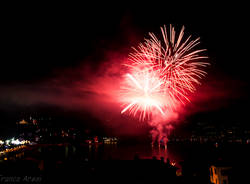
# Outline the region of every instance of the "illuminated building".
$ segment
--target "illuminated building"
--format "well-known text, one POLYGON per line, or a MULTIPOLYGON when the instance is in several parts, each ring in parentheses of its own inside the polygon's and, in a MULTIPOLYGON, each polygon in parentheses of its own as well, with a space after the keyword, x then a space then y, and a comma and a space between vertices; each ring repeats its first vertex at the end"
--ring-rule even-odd
POLYGON ((210 171, 210 182, 214 184, 229 184, 229 178, 230 172, 232 168, 233 167, 228 167, 216 166, 212 165, 212 167, 211 165, 209 169, 210 171))

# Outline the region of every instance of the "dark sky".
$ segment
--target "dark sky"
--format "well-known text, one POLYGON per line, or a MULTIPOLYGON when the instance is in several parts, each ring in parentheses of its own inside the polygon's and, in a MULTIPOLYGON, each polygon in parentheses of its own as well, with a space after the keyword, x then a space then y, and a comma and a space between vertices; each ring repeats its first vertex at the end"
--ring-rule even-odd
POLYGON ((203 82, 205 87, 199 92, 204 94, 207 89, 216 93, 214 101, 212 95, 208 99, 213 101, 204 101, 197 105, 208 106, 207 111, 192 114, 203 119, 213 116, 213 119, 234 120, 249 123, 248 113, 249 101, 249 86, 248 57, 249 24, 247 6, 236 2, 220 4, 216 3, 192 3, 184 4, 180 2, 172 3, 168 1, 160 2, 154 1, 142 4, 127 4, 125 0, 123 3, 111 4, 100 4, 96 2, 92 5, 82 4, 11 4, 2 6, 0 22, 1 27, 0 40, 1 47, 0 62, 0 114, 2 118, 1 124, 2 130, 14 123, 26 112, 31 113, 38 111, 54 110, 55 114, 79 114, 86 117, 84 110, 65 110, 65 104, 61 106, 56 103, 49 104, 47 99, 43 101, 44 97, 37 101, 45 90, 49 97, 52 93, 53 99, 58 95, 58 99, 64 95, 63 86, 77 90, 74 86, 76 81, 91 81, 91 77, 84 74, 86 66, 89 68, 86 73, 90 71, 93 76, 97 75, 104 62, 110 59, 110 55, 126 57, 131 50, 131 46, 136 46, 150 32, 159 32, 160 26, 172 24, 179 29, 184 25, 186 29, 185 34, 195 37, 201 37, 201 47, 208 49, 207 53, 211 65, 208 69, 208 77, 203 82), (219 108, 210 107, 213 102, 219 108))

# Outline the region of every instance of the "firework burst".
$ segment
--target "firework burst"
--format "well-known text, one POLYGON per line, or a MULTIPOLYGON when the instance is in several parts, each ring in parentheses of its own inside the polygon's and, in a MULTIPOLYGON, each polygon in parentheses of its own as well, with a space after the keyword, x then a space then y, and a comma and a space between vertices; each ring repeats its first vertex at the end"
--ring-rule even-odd
POLYGON ((121 112, 122 113, 124 113, 128 111, 129 113, 134 115, 135 116, 139 113, 140 120, 150 118, 151 112, 156 110, 157 111, 164 115, 163 109, 165 105, 164 106, 165 99, 162 94, 162 87, 163 81, 157 75, 157 73, 150 71, 146 70, 142 70, 144 71, 135 72, 132 74, 127 74, 126 77, 125 83, 123 86, 122 91, 124 96, 123 101, 126 102, 124 103, 129 102, 121 112))
POLYGON ((196 50, 195 47, 200 43, 198 38, 192 41, 190 36, 184 40, 184 25, 178 35, 176 35, 175 28, 170 25, 169 33, 168 34, 166 26, 161 27, 161 31, 163 39, 159 40, 153 33, 149 33, 150 38, 141 43, 130 55, 129 60, 125 65, 129 67, 134 75, 128 74, 126 79, 127 87, 123 88, 123 93, 128 105, 122 110, 122 114, 128 110, 131 114, 135 115, 141 112, 140 118, 145 118, 148 114, 152 113, 155 106, 163 115, 165 110, 172 109, 180 102, 184 104, 188 100, 187 93, 195 91, 195 84, 200 84, 199 80, 207 73, 201 69, 210 64, 206 62, 200 62, 207 56, 201 56, 205 49, 196 50))

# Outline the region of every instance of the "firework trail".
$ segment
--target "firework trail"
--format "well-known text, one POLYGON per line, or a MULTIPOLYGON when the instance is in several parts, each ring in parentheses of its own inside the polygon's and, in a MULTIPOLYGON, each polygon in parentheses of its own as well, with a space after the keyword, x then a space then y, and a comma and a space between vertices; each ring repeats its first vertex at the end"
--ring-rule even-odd
POLYGON ((199 38, 191 41, 191 35, 184 40, 184 25, 182 28, 178 36, 171 25, 168 33, 166 26, 162 27, 161 26, 162 40, 158 39, 153 33, 149 33, 149 38, 142 43, 139 44, 138 48, 132 48, 135 50, 129 56, 129 63, 123 64, 130 69, 130 73, 126 75, 126 79, 122 87, 122 101, 125 105, 121 113, 125 113, 127 112, 131 115, 138 116, 140 120, 145 120, 154 121, 153 116, 160 113, 160 115, 167 118, 169 112, 173 112, 180 103, 185 104, 185 102, 189 102, 188 94, 195 92, 195 85, 200 84, 199 80, 206 75, 206 72, 202 70, 210 63, 200 61, 208 57, 201 55, 206 49, 194 49, 200 43, 199 38))

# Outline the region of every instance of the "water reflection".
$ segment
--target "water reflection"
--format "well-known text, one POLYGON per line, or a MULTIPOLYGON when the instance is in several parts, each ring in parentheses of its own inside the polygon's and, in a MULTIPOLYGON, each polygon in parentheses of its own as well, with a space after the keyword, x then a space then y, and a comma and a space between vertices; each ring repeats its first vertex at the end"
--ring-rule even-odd
MULTIPOLYGON (((53 177, 57 178, 57 175, 49 175, 55 171, 60 175, 61 171, 76 173, 80 173, 79 178, 85 171, 85 176, 87 177, 89 173, 94 173, 98 171, 91 169, 93 168, 103 172, 111 170, 117 173, 120 167, 120 173, 127 173, 127 171, 122 170, 124 165, 135 164, 140 163, 141 168, 147 172, 148 168, 156 172, 161 166, 152 164, 155 163, 163 163, 159 161, 154 162, 152 159, 162 160, 163 161, 179 168, 176 172, 177 176, 188 177, 200 175, 200 178, 205 178, 209 175, 208 170, 210 166, 218 162, 214 161, 223 161, 232 167, 234 163, 236 168, 241 168, 249 159, 250 150, 248 145, 220 145, 220 146, 200 144, 170 144, 166 147, 162 146, 151 146, 151 144, 89 144, 62 144, 58 145, 38 145, 26 150, 25 152, 19 152, 15 154, 8 154, 8 158, 2 160, 2 167, 4 171, 7 171, 6 167, 8 166, 10 172, 16 168, 27 168, 22 170, 24 174, 34 171, 33 167, 37 169, 37 174, 44 173, 48 177, 53 177), (12 162, 12 160, 17 160, 17 163, 12 162), (136 160, 131 162, 127 160, 136 160), (72 169, 76 169, 73 172, 72 169)), ((19 172, 21 169, 15 169, 19 172)))
POLYGON ((168 147, 160 146, 151 146, 150 144, 146 145, 132 145, 108 144, 100 145, 96 144, 98 145, 88 145, 88 155, 87 153, 88 160, 108 160, 112 159, 117 160, 133 160, 136 156, 140 159, 151 159, 164 160, 165 163, 169 159, 171 164, 176 166, 180 168, 179 164, 179 160, 177 154, 173 152, 173 147, 169 146, 168 147))

